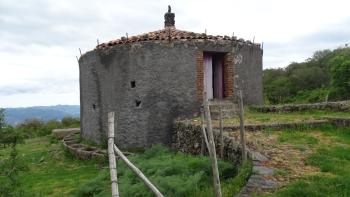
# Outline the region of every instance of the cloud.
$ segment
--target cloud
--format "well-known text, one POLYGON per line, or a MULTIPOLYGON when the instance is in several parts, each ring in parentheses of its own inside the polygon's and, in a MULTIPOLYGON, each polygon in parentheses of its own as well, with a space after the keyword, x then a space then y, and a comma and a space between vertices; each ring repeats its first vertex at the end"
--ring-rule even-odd
POLYGON ((6 84, 0 84, 0 96, 9 95, 19 94, 40 93, 55 93, 59 94, 64 93, 69 93, 77 91, 79 91, 78 81, 79 80, 75 78, 70 79, 64 78, 66 79, 45 78, 41 78, 43 79, 29 80, 17 80, 17 81, 6 84))
POLYGON ((206 28, 209 34, 230 35, 234 32, 236 36, 251 40, 255 35, 255 42, 264 42, 264 68, 271 67, 285 67, 292 61, 301 61, 312 55, 313 51, 325 48, 334 48, 348 42, 350 14, 348 10, 349 4, 347 0, 322 1, 314 0, 294 0, 286 1, 268 0, 264 1, 256 0, 247 1, 243 0, 220 0, 214 2, 210 0, 150 0, 146 1, 140 0, 127 1, 117 0, 106 0, 102 1, 90 0, 33 0, 29 1, 13 0, 0 0, 0 36, 1 40, 0 49, 1 69, 0 86, 0 105, 5 106, 55 104, 79 104, 78 66, 75 56, 79 55, 78 48, 81 48, 83 53, 92 49, 96 46, 96 38, 102 43, 126 35, 134 35, 163 28, 163 17, 169 3, 176 15, 176 27, 180 29, 198 32, 204 32, 206 28))
POLYGON ((281 67, 285 67, 292 62, 299 62, 303 61, 312 56, 314 52, 318 50, 329 49, 333 49, 338 47, 342 47, 346 44, 350 42, 349 38, 350 32, 350 17, 339 22, 329 25, 314 32, 294 38, 287 42, 269 42, 264 44, 264 68, 281 67))

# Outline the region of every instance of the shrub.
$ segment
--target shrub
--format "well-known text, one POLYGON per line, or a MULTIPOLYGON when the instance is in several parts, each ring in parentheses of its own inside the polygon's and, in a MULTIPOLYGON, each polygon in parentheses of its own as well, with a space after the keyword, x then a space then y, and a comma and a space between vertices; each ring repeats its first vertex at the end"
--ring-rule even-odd
POLYGON ((58 128, 80 127, 80 122, 79 118, 67 117, 66 117, 61 120, 63 121, 54 120, 50 120, 46 122, 36 118, 30 119, 28 119, 16 126, 16 130, 17 130, 23 134, 25 138, 31 138, 41 136, 45 136, 51 134, 52 130, 58 128))
POLYGON ((23 171, 27 170, 27 167, 19 155, 18 155, 16 147, 18 143, 23 143, 23 138, 12 126, 7 126, 0 129, 0 131, 2 134, 1 139, 2 143, 9 145, 11 149, 0 161, 0 177, 1 175, 0 184, 0 196, 23 196, 23 191, 20 184, 19 173, 23 171))
POLYGON ((20 132, 24 134, 25 138, 31 138, 44 135, 45 133, 48 134, 46 130, 44 130, 44 123, 42 120, 35 118, 31 119, 28 119, 16 126, 16 129, 20 131, 20 132))
POLYGON ((62 126, 66 128, 71 127, 79 127, 80 125, 80 119, 75 117, 65 117, 60 121, 62 122, 62 126))

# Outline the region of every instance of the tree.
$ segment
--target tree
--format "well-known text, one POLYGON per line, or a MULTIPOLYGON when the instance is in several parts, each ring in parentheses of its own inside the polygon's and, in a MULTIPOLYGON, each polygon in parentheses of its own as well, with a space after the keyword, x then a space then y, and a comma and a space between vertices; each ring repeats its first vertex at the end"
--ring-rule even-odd
POLYGON ((342 100, 350 98, 350 47, 345 47, 332 50, 323 50, 315 52, 312 57, 301 63, 293 62, 285 68, 271 69, 267 69, 263 71, 263 82, 265 98, 272 104, 293 102, 317 102, 324 101, 329 94, 329 100, 342 100))
POLYGON ((331 67, 331 71, 332 79, 331 84, 332 90, 331 88, 330 98, 334 100, 349 99, 350 97, 350 48, 344 48, 343 50, 339 51, 339 53, 329 61, 331 67))
POLYGON ((3 144, 3 145, 5 149, 6 143, 7 142, 5 142, 7 138, 6 137, 6 133, 4 129, 5 127, 5 120, 4 109, 0 108, 0 143, 3 144))
POLYGON ((5 125, 5 116, 4 112, 5 110, 1 108, 0 109, 0 129, 4 127, 5 125))
POLYGON ((18 157, 16 146, 20 143, 23 143, 23 136, 16 130, 11 126, 5 124, 4 117, 4 111, 2 108, 0 111, 0 140, 4 145, 4 146, 8 145, 11 149, 8 156, 6 154, 0 162, 0 175, 5 178, 0 178, 0 196, 23 196, 23 192, 20 187, 19 176, 19 172, 27 170, 27 167, 20 157, 18 157))

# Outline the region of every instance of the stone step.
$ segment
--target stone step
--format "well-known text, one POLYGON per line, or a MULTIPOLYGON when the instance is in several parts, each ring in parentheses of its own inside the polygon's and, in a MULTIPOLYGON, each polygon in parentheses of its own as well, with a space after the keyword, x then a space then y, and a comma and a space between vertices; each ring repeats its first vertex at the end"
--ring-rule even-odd
POLYGON ((220 113, 220 106, 222 109, 222 118, 231 118, 237 115, 238 110, 238 106, 235 104, 230 100, 214 100, 209 102, 209 106, 211 113, 211 118, 215 120, 219 119, 220 113))
MULTIPOLYGON (((223 111, 222 113, 222 117, 223 119, 232 118, 238 115, 236 114, 238 113, 234 113, 233 111, 223 111)), ((211 118, 214 120, 218 120, 220 116, 220 113, 216 111, 211 111, 211 118)))
MULTIPOLYGON (((234 110, 238 109, 236 105, 232 104, 228 104, 226 105, 221 105, 221 107, 223 111, 226 110, 234 110)), ((219 111, 220 109, 220 105, 210 105, 210 110, 213 111, 219 111)))
POLYGON ((220 116, 220 107, 221 105, 222 113, 222 118, 234 118, 237 113, 237 105, 235 104, 230 100, 212 100, 214 101, 209 101, 209 105, 211 117, 214 120, 218 120, 220 116))

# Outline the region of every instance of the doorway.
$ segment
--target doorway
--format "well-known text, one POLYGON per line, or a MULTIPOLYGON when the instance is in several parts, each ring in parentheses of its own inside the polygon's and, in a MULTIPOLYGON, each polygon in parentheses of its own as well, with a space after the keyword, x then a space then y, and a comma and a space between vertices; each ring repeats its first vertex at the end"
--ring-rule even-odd
POLYGON ((204 73, 204 90, 207 94, 207 98, 210 99, 223 99, 224 97, 224 67, 223 69, 224 61, 224 53, 211 53, 205 52, 203 57, 204 59, 203 63, 204 73))

